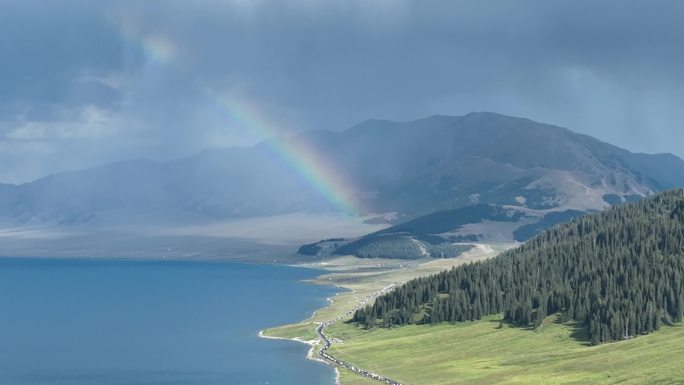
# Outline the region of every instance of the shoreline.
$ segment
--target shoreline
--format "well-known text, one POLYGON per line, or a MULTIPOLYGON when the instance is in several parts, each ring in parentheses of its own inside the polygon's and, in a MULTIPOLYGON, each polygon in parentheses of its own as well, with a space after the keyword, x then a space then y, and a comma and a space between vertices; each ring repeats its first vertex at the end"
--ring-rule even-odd
POLYGON ((264 334, 264 330, 260 330, 257 334, 259 338, 274 340, 281 340, 286 341, 295 342, 308 345, 309 349, 306 356, 306 359, 311 361, 318 362, 330 367, 334 370, 335 376, 334 385, 341 385, 340 379, 341 375, 338 367, 323 359, 317 358, 314 352, 316 347, 320 345, 319 339, 309 340, 304 340, 298 337, 289 338, 283 337, 269 336, 264 334))
POLYGON ((329 364, 324 360, 314 357, 313 352, 315 348, 319 343, 318 339, 310 340, 304 340, 298 337, 290 338, 283 337, 269 336, 264 334, 264 330, 260 330, 258 333, 258 337, 261 338, 274 340, 278 340, 291 341, 300 343, 308 345, 310 348, 307 354, 307 359, 315 361, 321 362, 329 364))
MULTIPOLYGON (((299 323, 310 322, 304 325, 311 327, 315 326, 317 337, 311 340, 305 340, 300 337, 290 337, 270 336, 265 334, 265 330, 260 330, 258 334, 259 338, 294 341, 307 344, 311 346, 306 357, 310 360, 321 362, 333 368, 335 372, 335 385, 341 385, 341 378, 340 367, 365 377, 373 379, 393 385, 401 385, 401 383, 368 370, 364 370, 346 362, 336 358, 328 354, 327 349, 332 346, 332 341, 323 333, 323 329, 327 326, 351 316, 354 312, 378 296, 386 293, 397 287, 397 283, 393 282, 379 290, 374 290, 359 301, 358 298, 353 304, 353 308, 341 314, 336 314, 333 318, 322 321, 315 321, 316 312, 333 306, 335 302, 330 296, 327 299, 329 303, 327 307, 317 309, 310 317, 299 323), (322 358, 316 357, 314 351, 319 345, 322 346, 318 352, 322 358)), ((341 289, 346 289, 347 293, 353 295, 358 293, 353 287, 346 287, 338 283, 333 285, 341 289)), ((311 284, 327 285, 331 285, 324 282, 313 280, 311 284)), ((337 292, 334 297, 338 297, 340 293, 337 292)), ((320 276, 316 278, 319 280, 324 276, 320 276)))
MULTIPOLYGON (((307 352, 306 359, 324 364, 332 368, 335 374, 334 381, 334 385, 341 385, 341 375, 338 367, 323 359, 316 357, 315 351, 316 347, 320 345, 321 341, 317 338, 310 340, 305 340, 299 337, 294 337, 290 338, 286 337, 270 336, 265 334, 266 329, 262 329, 256 334, 260 338, 274 340, 279 340, 295 342, 308 345, 309 349, 307 352)), ((315 309, 310 316, 302 321, 313 320, 317 312, 333 304, 334 302, 333 298, 338 296, 339 292, 333 297, 326 297, 327 306, 315 309)), ((300 281, 301 283, 325 286, 326 284, 315 282, 310 282, 300 281)), ((291 267, 315 269, 312 267, 307 266, 287 265, 291 267)), ((342 290, 350 290, 340 286, 332 284, 327 286, 334 286, 342 290)), ((323 275, 313 278, 318 279, 323 275)), ((322 269, 316 269, 317 270, 326 271, 322 269)), ((282 326, 284 325, 280 325, 275 328, 282 326)))
MULTIPOLYGON (((328 305, 318 308, 308 317, 296 323, 281 325, 259 331, 259 336, 263 338, 280 339, 310 344, 311 348, 306 358, 326 363, 336 369, 336 385, 340 385, 343 377, 346 385, 347 371, 346 361, 343 370, 333 363, 315 356, 314 349, 323 345, 320 334, 314 335, 312 331, 327 323, 338 321, 359 306, 367 303, 369 299, 390 288, 417 277, 435 274, 461 264, 489 258, 508 247, 498 245, 497 249, 478 247, 455 258, 437 259, 431 258, 411 261, 384 259, 361 259, 350 256, 343 256, 325 261, 318 261, 313 263, 289 264, 293 267, 314 269, 323 272, 315 278, 307 280, 303 283, 318 285, 333 286, 341 290, 332 297, 327 297, 328 305)), ((387 377, 349 365, 352 372, 386 382, 387 377)), ((331 340, 337 337, 333 334, 331 340)))

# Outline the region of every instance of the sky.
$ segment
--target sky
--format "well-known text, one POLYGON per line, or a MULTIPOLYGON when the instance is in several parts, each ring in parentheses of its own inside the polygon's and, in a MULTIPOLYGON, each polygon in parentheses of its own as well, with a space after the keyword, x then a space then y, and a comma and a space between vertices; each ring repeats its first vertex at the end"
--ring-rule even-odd
POLYGON ((252 145, 273 135, 286 136, 307 129, 340 130, 370 118, 406 121, 435 114, 460 115, 475 111, 491 111, 559 125, 638 152, 669 152, 684 157, 684 53, 682 49, 684 1, 524 0, 472 1, 450 0, 232 0, 158 1, 3 0, 0 4, 0 183, 23 183, 51 173, 84 168, 122 159, 139 158, 162 160, 192 155, 206 148, 252 145))

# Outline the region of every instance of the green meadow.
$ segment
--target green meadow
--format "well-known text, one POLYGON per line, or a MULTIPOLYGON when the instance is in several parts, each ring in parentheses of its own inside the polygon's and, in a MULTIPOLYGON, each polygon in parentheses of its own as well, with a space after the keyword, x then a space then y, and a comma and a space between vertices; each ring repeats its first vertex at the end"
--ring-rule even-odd
MULTIPOLYGON (((464 323, 401 327, 366 331, 342 322, 331 327, 328 333, 344 341, 333 345, 330 351, 334 356, 358 366, 393 378, 407 385, 502 384, 684 384, 684 326, 664 327, 661 331, 627 341, 590 346, 584 337, 584 331, 571 324, 558 324, 554 317, 547 318, 541 330, 524 329, 505 325, 501 329, 495 316, 480 321, 464 323)), ((367 380, 348 372, 342 375, 343 385, 368 384, 367 380)))

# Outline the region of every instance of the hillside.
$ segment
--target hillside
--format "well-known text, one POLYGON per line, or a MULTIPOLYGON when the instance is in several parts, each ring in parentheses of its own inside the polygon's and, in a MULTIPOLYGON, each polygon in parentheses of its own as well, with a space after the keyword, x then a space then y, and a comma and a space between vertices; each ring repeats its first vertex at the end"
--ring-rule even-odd
MULTIPOLYGON (((674 156, 637 154, 559 127, 491 113, 474 113, 463 116, 435 116, 404 123, 370 120, 340 132, 317 130, 306 131, 290 138, 268 141, 253 147, 213 149, 191 157, 165 162, 134 160, 110 164, 86 170, 60 173, 21 185, 0 185, 0 221, 22 224, 89 224, 153 220, 164 222, 186 223, 218 219, 302 212, 328 212, 338 210, 297 167, 287 163, 274 148, 300 148, 328 166, 327 174, 346 181, 345 192, 354 203, 355 214, 396 213, 413 217, 480 203, 514 206, 532 210, 594 210, 653 192, 684 185, 684 161, 674 156)), ((298 151, 290 151, 291 156, 298 157, 298 151)))
POLYGON ((506 207, 484 204, 478 204, 455 209, 439 211, 410 220, 358 238, 351 239, 335 238, 301 246, 298 251, 299 254, 312 255, 323 258, 333 255, 352 255, 362 258, 387 258, 414 259, 427 257, 438 258, 446 258, 455 257, 472 247, 471 243, 503 243, 510 244, 527 240, 549 228, 587 213, 575 210, 534 210, 511 206, 506 207))
POLYGON ((297 252, 304 255, 314 255, 322 259, 333 255, 353 255, 360 258, 396 258, 400 259, 437 258, 454 258, 472 247, 469 243, 480 241, 487 236, 485 227, 490 229, 502 224, 509 227, 507 235, 511 236, 514 229, 521 225, 519 222, 523 214, 519 211, 486 204, 478 204, 457 209, 438 211, 355 239, 333 238, 301 246, 297 252), (480 226, 478 234, 463 228, 468 225, 482 225, 485 221, 489 222, 487 226, 480 226))
POLYGON ((368 328, 401 325, 477 320, 487 315, 503 313, 503 321, 516 326, 539 328, 548 315, 558 314, 562 323, 573 319, 585 328, 592 344, 628 339, 660 329, 663 324, 681 322, 684 303, 684 190, 673 190, 644 199, 638 203, 621 205, 600 213, 584 216, 545 232, 519 247, 487 261, 464 265, 430 277, 413 280, 387 295, 378 298, 374 304, 356 312, 352 320, 368 328))

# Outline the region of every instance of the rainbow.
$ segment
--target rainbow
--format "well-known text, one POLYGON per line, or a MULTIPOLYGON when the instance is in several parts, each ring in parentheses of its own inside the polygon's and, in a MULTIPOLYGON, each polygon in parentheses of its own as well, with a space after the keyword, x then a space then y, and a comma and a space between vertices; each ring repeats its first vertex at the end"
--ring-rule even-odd
POLYGON ((278 128, 267 120, 260 112, 256 106, 245 101, 225 96, 215 96, 209 96, 223 111, 228 113, 232 121, 241 127, 249 130, 254 135, 264 140, 264 144, 281 160, 285 162, 290 168, 340 211, 347 214, 355 214, 359 212, 352 199, 354 195, 350 183, 346 183, 345 179, 335 167, 305 144, 296 140, 292 137, 284 138, 278 134, 278 128))
MULTIPOLYGON (((276 125, 271 123, 257 106, 245 100, 218 94, 203 86, 197 86, 222 111, 227 114, 231 122, 248 131, 254 137, 263 141, 270 151, 286 164, 340 212, 350 215, 355 215, 361 212, 351 184, 342 176, 337 165, 332 165, 323 157, 304 143, 297 141, 295 137, 284 138, 279 134, 283 131, 276 125)), ((171 40, 158 33, 144 32, 136 18, 129 15, 118 19, 114 23, 119 30, 124 42, 139 49, 150 63, 177 68, 180 56, 178 46, 171 40)))

